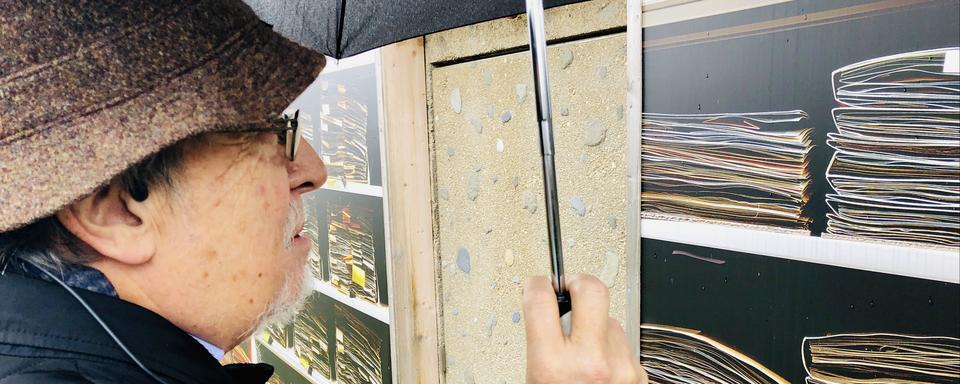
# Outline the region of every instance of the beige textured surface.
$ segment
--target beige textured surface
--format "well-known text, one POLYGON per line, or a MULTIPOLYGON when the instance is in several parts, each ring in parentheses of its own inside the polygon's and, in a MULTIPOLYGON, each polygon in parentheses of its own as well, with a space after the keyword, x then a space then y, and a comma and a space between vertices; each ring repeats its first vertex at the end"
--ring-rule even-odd
MULTIPOLYGON (((519 15, 429 35, 425 36, 425 44, 427 48, 426 59, 430 63, 452 60, 527 46, 529 42, 526 15, 519 15)), ((545 12, 545 31, 549 40, 573 37, 596 31, 625 27, 627 19, 627 0, 606 0, 604 1, 589 1, 550 9, 545 12)))
MULTIPOLYGON (((434 139, 441 278, 441 322, 446 359, 446 383, 522 383, 525 357, 523 322, 513 323, 513 313, 521 311, 521 281, 529 276, 549 273, 541 172, 529 53, 525 52, 433 69, 430 75, 434 139), (469 251, 470 273, 464 272, 457 263, 461 247, 469 251), (524 194, 536 205, 534 213, 524 207, 524 194), (500 117, 508 111, 513 117, 505 124, 500 117), (504 144, 498 152, 498 139, 504 144)), ((566 266, 569 272, 586 272, 611 278, 612 314, 623 322, 625 309, 626 139, 626 36, 620 34, 549 47, 548 60, 552 86, 560 206, 566 266), (570 202, 576 197, 583 202, 585 213, 581 217, 570 202), (596 127, 605 131, 601 141, 596 127)))

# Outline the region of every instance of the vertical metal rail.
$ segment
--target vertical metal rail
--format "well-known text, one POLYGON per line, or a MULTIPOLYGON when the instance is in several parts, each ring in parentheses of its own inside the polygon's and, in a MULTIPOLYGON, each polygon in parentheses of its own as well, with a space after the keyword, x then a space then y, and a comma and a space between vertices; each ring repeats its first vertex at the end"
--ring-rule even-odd
POLYGON ((549 84, 546 59, 546 40, 544 24, 544 12, 542 0, 526 0, 531 53, 533 66, 533 73, 537 115, 539 126, 544 182, 545 207, 547 222, 553 284, 558 297, 561 316, 570 310, 570 302, 564 282, 563 261, 556 176, 554 161, 554 148, 549 84))

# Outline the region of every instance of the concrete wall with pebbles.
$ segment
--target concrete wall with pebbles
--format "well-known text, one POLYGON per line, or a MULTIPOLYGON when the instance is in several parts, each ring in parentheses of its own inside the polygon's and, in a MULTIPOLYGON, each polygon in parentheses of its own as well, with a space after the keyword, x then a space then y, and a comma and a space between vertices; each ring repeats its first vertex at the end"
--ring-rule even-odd
MULTIPOLYGON (((525 354, 521 304, 521 285, 526 276, 550 274, 537 128, 529 52, 524 52, 435 68, 429 73, 436 184, 440 277, 439 286, 447 383, 523 383, 525 354)), ((551 46, 548 50, 548 62, 552 84, 558 181, 565 260, 569 272, 588 272, 599 276, 611 287, 613 316, 624 321, 625 296, 626 148, 626 38, 623 33, 551 46)))

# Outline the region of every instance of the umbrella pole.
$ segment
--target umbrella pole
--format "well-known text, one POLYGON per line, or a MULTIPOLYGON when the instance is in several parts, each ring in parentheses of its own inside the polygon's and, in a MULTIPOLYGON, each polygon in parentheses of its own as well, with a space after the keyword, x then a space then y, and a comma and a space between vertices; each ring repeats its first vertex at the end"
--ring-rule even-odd
POLYGON ((557 187, 554 160, 554 150, 550 93, 546 62, 546 41, 544 23, 544 12, 542 0, 526 0, 533 70, 535 97, 540 139, 544 181, 545 209, 546 213, 553 285, 558 297, 558 302, 561 316, 570 311, 571 303, 565 285, 564 278, 561 236, 559 220, 559 207, 557 195, 557 187))

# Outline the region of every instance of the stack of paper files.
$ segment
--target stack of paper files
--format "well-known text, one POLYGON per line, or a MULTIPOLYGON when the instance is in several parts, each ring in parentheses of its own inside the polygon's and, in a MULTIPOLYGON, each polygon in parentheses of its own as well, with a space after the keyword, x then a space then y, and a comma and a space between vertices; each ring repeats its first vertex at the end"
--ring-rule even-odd
POLYGON ((945 72, 949 56, 960 54, 960 48, 950 48, 901 54, 857 63, 837 70, 833 73, 836 100, 845 106, 833 109, 833 117, 838 132, 828 134, 828 145, 836 150, 825 176, 836 193, 825 196, 829 207, 827 232, 832 234, 888 240, 919 242, 953 246, 960 246, 960 72, 945 72))
POLYGON ((811 149, 809 121, 806 112, 794 110, 759 113, 683 114, 644 113, 642 127, 642 209, 648 212, 799 229, 807 229, 810 220, 802 210, 809 198, 808 155, 811 149))
POLYGON ((373 212, 368 209, 343 207, 331 201, 330 208, 328 242, 331 273, 331 283, 340 291, 349 297, 358 297, 373 303, 379 302, 376 268, 375 249, 372 222, 373 212))
POLYGON ((820 337, 808 337, 803 340, 803 353, 804 365, 808 376, 805 382, 814 384, 907 383, 960 383, 960 339, 949 337, 917 336, 877 333, 874 334, 843 334, 820 337))
POLYGON ((383 340, 347 307, 336 304, 338 316, 336 330, 337 349, 336 360, 337 382, 347 384, 383 384, 381 349, 383 340))
POLYGON ((350 95, 346 86, 341 84, 336 85, 323 81, 320 86, 325 92, 321 100, 322 111, 319 118, 321 148, 321 154, 328 171, 328 183, 340 182, 344 183, 349 182, 365 184, 369 184, 368 151, 367 141, 368 119, 369 112, 367 105, 356 100, 350 95))
POLYGON ((308 300, 304 308, 296 317, 294 321, 295 339, 294 349, 302 364, 311 372, 315 371, 327 379, 331 378, 331 366, 328 345, 328 330, 332 321, 332 307, 323 305, 322 300, 330 300, 319 294, 314 294, 308 300))
POLYGON ((774 383, 785 384, 789 382, 754 360, 731 348, 703 335, 699 331, 656 324, 641 324, 641 359, 649 377, 650 383, 700 384, 704 383, 725 384, 761 384, 774 383))

